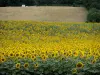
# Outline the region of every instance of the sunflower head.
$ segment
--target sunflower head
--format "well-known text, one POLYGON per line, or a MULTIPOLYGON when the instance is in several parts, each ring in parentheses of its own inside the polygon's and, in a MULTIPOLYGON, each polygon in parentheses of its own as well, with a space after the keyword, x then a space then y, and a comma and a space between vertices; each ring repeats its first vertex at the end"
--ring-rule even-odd
POLYGON ((0 62, 2 62, 2 63, 6 61, 6 58, 2 57, 0 58, 0 62))
POLYGON ((77 69, 75 68, 72 69, 72 74, 77 74, 77 69))
POLYGON ((37 62, 35 65, 34 63, 34 67, 35 69, 38 68, 38 67, 39 66, 37 62))
POLYGON ((12 57, 15 55, 12 53, 10 53, 9 56, 12 57))
POLYGON ((19 64, 21 63, 17 63, 16 66, 17 69, 19 69, 21 65, 19 64))
POLYGON ((78 62, 76 65, 77 68, 83 68, 84 64, 82 62, 78 62))
POLYGON ((79 55, 77 51, 72 54, 76 57, 79 55))
POLYGON ((24 58, 25 58, 25 54, 22 54, 21 57, 24 58))
POLYGON ((96 59, 95 59, 91 61, 92 64, 96 63, 96 59))
POLYGON ((24 68, 28 68, 29 64, 27 63, 25 63, 24 66, 24 68))
POLYGON ((43 55, 42 58, 43 61, 46 61, 47 57, 46 55, 43 55))
POLYGON ((32 55, 31 54, 31 58, 34 62, 36 59, 36 57, 32 55))
POLYGON ((17 57, 21 54, 18 53, 16 53, 15 56, 17 57))

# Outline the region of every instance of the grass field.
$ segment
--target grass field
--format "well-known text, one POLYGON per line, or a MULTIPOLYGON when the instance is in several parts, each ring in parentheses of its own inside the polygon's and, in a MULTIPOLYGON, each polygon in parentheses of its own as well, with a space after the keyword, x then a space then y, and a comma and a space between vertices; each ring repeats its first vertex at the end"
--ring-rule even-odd
POLYGON ((47 21, 56 22, 54 21, 61 22, 85 22, 86 20, 87 12, 85 8, 81 7, 73 7, 57 6, 34 6, 32 7, 24 7, 26 8, 22 7, 0 7, 0 20, 26 20, 41 21, 47 21))
POLYGON ((25 21, 0 21, 0 75, 45 75, 99 75, 100 73, 100 23, 75 23, 55 22, 45 22, 25 21))

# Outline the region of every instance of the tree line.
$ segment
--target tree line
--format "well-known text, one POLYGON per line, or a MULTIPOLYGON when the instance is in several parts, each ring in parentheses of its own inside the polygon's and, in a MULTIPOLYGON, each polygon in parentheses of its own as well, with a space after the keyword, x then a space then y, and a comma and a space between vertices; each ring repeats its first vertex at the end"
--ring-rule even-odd
POLYGON ((34 6, 35 5, 39 6, 44 5, 52 5, 50 6, 55 5, 68 5, 66 6, 70 5, 68 6, 75 5, 73 6, 78 5, 82 5, 82 0, 0 0, 0 6, 22 6, 20 5, 24 4, 28 6, 34 6))

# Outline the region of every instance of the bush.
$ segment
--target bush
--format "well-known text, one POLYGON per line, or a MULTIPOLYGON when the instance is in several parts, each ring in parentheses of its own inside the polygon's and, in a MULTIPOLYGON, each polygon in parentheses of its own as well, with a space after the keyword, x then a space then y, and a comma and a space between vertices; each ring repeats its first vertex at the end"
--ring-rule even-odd
POLYGON ((96 9, 97 8, 93 8, 91 9, 90 9, 87 17, 87 21, 90 22, 100 22, 100 10, 96 9))

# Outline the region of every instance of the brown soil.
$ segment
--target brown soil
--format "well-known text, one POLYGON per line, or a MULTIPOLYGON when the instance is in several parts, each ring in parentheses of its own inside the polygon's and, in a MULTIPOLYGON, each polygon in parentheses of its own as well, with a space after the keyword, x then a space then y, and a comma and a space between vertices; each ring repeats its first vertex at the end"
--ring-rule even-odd
POLYGON ((87 12, 85 8, 81 7, 73 7, 57 6, 34 6, 30 7, 0 7, 0 20, 26 20, 41 21, 51 21, 51 22, 55 21, 59 22, 57 21, 64 22, 85 22, 86 20, 87 12))

